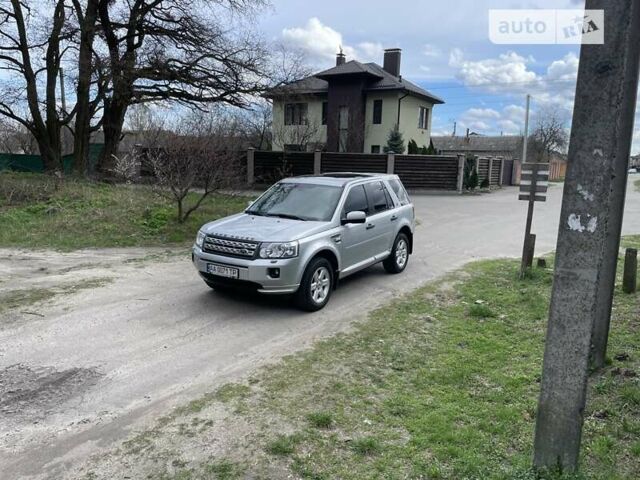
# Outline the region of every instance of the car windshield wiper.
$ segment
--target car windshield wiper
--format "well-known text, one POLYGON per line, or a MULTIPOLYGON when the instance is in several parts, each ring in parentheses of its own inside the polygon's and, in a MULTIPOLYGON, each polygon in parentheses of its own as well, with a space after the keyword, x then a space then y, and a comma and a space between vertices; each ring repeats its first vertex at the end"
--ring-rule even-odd
POLYGON ((271 217, 275 217, 289 219, 295 220, 306 221, 307 220, 298 216, 284 213, 269 213, 265 216, 271 217))

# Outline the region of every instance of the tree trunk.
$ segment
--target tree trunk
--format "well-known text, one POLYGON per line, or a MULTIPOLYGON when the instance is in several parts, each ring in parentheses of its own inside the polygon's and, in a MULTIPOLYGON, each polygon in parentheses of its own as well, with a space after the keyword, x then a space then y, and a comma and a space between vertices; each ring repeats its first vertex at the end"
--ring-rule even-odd
POLYGON ((81 23, 81 32, 78 62, 78 76, 75 131, 74 136, 74 161, 73 168, 76 173, 87 175, 89 171, 89 151, 91 128, 92 109, 90 99, 92 67, 92 49, 95 35, 98 12, 98 0, 88 0, 86 11, 81 23))
POLYGON ((183 199, 181 198, 177 200, 178 212, 178 221, 179 223, 183 223, 184 222, 183 215, 183 199))
POLYGON ((105 101, 105 106, 103 120, 104 141, 105 141, 104 149, 99 159, 96 169, 99 173, 107 173, 113 163, 113 157, 117 155, 119 143, 121 139, 124 120, 128 106, 128 102, 114 98, 110 100, 105 101))
POLYGON ((45 142, 38 141, 38 145, 41 159, 42 159, 44 172, 49 174, 53 173, 57 171, 62 171, 63 169, 61 156, 60 149, 52 148, 50 144, 45 142))

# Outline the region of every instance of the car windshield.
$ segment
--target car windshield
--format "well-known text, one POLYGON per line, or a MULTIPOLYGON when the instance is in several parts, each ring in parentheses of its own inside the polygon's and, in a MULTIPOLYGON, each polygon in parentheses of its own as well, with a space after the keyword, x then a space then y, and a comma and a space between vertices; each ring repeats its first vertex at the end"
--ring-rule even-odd
POLYGON ((324 221, 329 221, 332 217, 342 192, 342 187, 302 183, 286 182, 281 182, 272 187, 246 210, 246 213, 261 216, 269 216, 299 220, 324 221))

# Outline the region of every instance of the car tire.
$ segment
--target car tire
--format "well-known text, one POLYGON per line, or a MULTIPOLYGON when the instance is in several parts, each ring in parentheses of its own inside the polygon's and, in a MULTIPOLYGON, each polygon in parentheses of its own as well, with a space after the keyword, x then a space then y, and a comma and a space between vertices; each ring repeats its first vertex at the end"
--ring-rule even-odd
POLYGON ((383 265, 386 271, 393 274, 401 273, 407 266, 409 258, 409 239, 405 233, 399 233, 394 242, 391 253, 383 262, 383 265))
POLYGON ((317 257, 312 260, 305 270, 298 290, 295 295, 295 302, 298 307, 304 310, 312 312, 322 309, 328 302, 333 289, 334 277, 333 267, 327 259, 322 257, 317 257))

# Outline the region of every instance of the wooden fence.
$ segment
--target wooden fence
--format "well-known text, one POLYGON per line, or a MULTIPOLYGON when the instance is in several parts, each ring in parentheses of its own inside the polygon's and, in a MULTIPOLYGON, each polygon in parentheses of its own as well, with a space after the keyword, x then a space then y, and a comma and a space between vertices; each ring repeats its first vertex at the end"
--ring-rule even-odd
MULTIPOLYGON (((465 156, 461 155, 410 155, 313 152, 256 151, 251 149, 247 153, 247 184, 252 185, 262 185, 269 184, 289 176, 318 174, 338 172, 396 173, 407 188, 413 190, 462 192, 465 156)), ((501 158, 477 158, 476 162, 480 183, 485 179, 489 179, 489 186, 502 186, 504 162, 501 158)))

